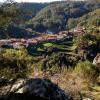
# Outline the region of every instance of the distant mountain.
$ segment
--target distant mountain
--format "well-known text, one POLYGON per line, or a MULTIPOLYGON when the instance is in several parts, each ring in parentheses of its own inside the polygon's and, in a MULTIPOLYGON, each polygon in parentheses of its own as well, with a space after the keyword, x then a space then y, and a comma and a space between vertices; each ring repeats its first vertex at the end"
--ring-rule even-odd
POLYGON ((71 18, 78 18, 98 8, 100 8, 100 1, 98 0, 95 1, 74 1, 66 2, 68 1, 55 2, 50 4, 38 12, 37 15, 27 22, 26 27, 29 27, 39 32, 46 32, 48 30, 54 33, 58 32, 59 31, 64 30, 69 27, 67 27, 68 23, 68 20, 71 18))

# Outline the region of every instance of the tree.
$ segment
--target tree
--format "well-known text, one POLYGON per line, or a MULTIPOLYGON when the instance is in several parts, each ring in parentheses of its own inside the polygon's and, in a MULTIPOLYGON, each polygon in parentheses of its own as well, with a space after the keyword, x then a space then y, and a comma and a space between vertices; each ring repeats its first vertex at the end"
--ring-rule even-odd
POLYGON ((15 1, 11 0, 8 0, 6 1, 1 5, 0 10, 0 27, 3 28, 7 27, 13 20, 17 15, 18 8, 17 7, 17 3, 15 1))

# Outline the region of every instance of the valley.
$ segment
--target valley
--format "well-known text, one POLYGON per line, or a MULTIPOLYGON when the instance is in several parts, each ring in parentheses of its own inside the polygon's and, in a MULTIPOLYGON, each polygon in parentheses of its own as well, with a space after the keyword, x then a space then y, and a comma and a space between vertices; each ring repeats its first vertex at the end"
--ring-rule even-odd
POLYGON ((75 1, 71 0, 72 1, 58 1, 47 3, 18 3, 16 2, 2 3, 0 7, 0 99, 7 100, 34 100, 35 97, 41 100, 100 100, 100 1, 98 0, 75 1))

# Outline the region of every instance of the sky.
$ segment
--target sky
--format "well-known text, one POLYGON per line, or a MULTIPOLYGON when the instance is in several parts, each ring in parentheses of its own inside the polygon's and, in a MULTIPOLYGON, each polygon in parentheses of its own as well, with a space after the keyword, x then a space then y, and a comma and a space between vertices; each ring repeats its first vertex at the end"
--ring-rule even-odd
MULTIPOLYGON (((48 2, 59 1, 63 1, 61 0, 14 0, 17 2, 48 2)), ((0 2, 3 2, 7 0, 5 0, 0 0, 0 2)), ((78 0, 73 0, 76 1, 80 1, 78 0)))
MULTIPOLYGON (((60 0, 16 0, 14 1, 21 2, 47 2, 58 1, 62 1, 60 0)), ((5 0, 0 0, 0 2, 7 1, 5 0)))

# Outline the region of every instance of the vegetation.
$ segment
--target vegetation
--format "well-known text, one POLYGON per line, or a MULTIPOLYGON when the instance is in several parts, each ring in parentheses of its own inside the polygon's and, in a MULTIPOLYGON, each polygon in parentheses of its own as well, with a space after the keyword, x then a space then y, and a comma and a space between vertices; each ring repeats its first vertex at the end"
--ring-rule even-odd
POLYGON ((18 13, 17 4, 13 2, 11 3, 5 3, 0 6, 0 17, 1 21, 0 22, 0 28, 4 28, 8 26, 15 17, 16 17, 18 13))
POLYGON ((36 13, 38 14, 27 22, 28 23, 27 27, 29 27, 37 31, 42 32, 46 32, 46 30, 50 30, 50 31, 55 33, 59 31, 64 30, 66 27, 68 30, 68 23, 70 18, 78 18, 85 14, 86 14, 91 11, 92 11, 96 8, 99 8, 99 4, 100 2, 98 1, 93 1, 95 3, 91 3, 92 1, 90 2, 86 1, 88 2, 78 2, 80 1, 76 2, 71 1, 69 2, 64 1, 60 2, 56 2, 52 3, 46 7, 42 9, 39 13, 36 13))
POLYGON ((96 80, 99 75, 99 69, 96 69, 98 68, 94 66, 91 62, 87 61, 82 61, 84 62, 80 62, 76 65, 75 69, 75 73, 76 73, 85 79, 89 80, 93 82, 96 82, 96 80))
POLYGON ((0 77, 3 76, 6 78, 11 79, 11 78, 14 79, 12 78, 22 77, 26 77, 28 73, 29 72, 32 65, 34 61, 31 56, 29 56, 26 50, 24 49, 26 48, 21 47, 20 50, 16 50, 10 49, 4 50, 0 52, 0 77))
POLYGON ((26 5, 27 7, 26 6, 27 11, 20 14, 21 10, 17 9, 15 3, 9 4, 4 5, 0 7, 0 39, 13 38, 31 38, 35 36, 41 35, 37 32, 43 32, 43 33, 48 31, 56 33, 57 32, 62 31, 66 29, 70 29, 83 27, 85 28, 83 33, 76 34, 74 31, 72 37, 68 37, 61 40, 54 41, 48 42, 44 42, 33 45, 31 44, 27 47, 20 46, 18 49, 9 48, 2 46, 0 46, 0 77, 3 77, 8 79, 8 80, 16 78, 44 77, 50 79, 59 85, 66 91, 66 90, 76 99, 74 100, 79 100, 77 96, 83 97, 87 97, 91 98, 95 100, 99 100, 98 98, 94 99, 94 90, 96 91, 95 92, 100 91, 100 84, 99 80, 100 74, 100 69, 98 65, 93 65, 92 63, 94 58, 100 51, 100 4, 99 0, 96 0, 92 2, 92 0, 91 1, 72 2, 74 1, 66 2, 65 1, 50 3, 51 4, 25 4, 21 5, 22 9, 24 9, 26 5), (27 28, 32 28, 32 32, 27 32, 27 28), (20 20, 24 20, 24 22, 21 22, 17 23, 17 21, 22 21, 20 20), (93 93, 93 97, 89 93, 93 93), (37 8, 36 12, 33 11, 37 8), (31 5, 29 9, 28 6, 29 5, 31 5), (39 5, 37 6, 35 8, 35 5, 39 5))
MULTIPOLYGON (((89 1, 83 2, 71 2, 73 1, 68 2, 64 1, 60 2, 49 3, 39 4, 35 4, 25 3, 21 4, 13 3, 9 5, 10 4, 5 4, 4 9, 6 5, 6 9, 3 10, 3 7, 0 7, 1 11, 0 9, 1 14, 0 15, 0 19, 2 19, 1 23, 0 21, 0 26, 4 28, 8 26, 9 26, 6 31, 1 29, 0 29, 2 34, 0 34, 0 37, 3 38, 9 38, 13 37, 17 38, 21 38, 26 37, 24 38, 31 37, 34 33, 41 32, 46 32, 51 31, 49 32, 57 33, 57 32, 72 28, 78 25, 79 26, 82 24, 83 24, 89 19, 86 18, 91 15, 91 16, 94 16, 99 17, 99 11, 98 9, 97 14, 91 14, 86 17, 84 16, 83 19, 78 20, 73 20, 80 17, 92 11, 95 9, 99 8, 99 0, 96 1, 90 2, 89 1), (32 32, 28 32, 24 29, 29 28, 30 28, 34 31, 32 32), (84 23, 84 21, 83 20, 87 19, 84 23), (83 22, 81 22, 81 20, 83 21, 83 22), (35 31, 37 31, 37 32, 34 32, 35 31), (9 10, 8 8, 9 6, 9 10), (24 12, 23 10, 24 8, 24 12), (13 32, 14 30, 14 34, 13 32)), ((97 18, 93 19, 91 17, 90 22, 93 20, 96 22, 95 19, 96 21, 97 19, 97 25, 98 23, 99 25, 99 20, 97 18)), ((91 24, 92 24, 87 22, 89 26, 91 24)))
POLYGON ((48 5, 50 3, 30 3, 26 2, 28 3, 21 3, 20 6, 21 9, 24 10, 27 16, 29 19, 34 16, 42 9, 48 5), (29 16, 30 17, 28 17, 28 16, 29 16))
MULTIPOLYGON (((98 31, 97 32, 99 31, 100 21, 99 12, 100 14, 100 9, 98 9, 94 10, 94 11, 87 14, 83 16, 78 19, 70 19, 69 22, 69 28, 73 28, 77 26, 80 27, 81 26, 85 27, 90 28, 91 32, 93 29, 95 31, 94 27, 95 29, 96 27, 98 31)), ((93 32, 92 31, 92 33, 93 33, 93 32)), ((94 31, 94 33, 95 33, 95 32, 94 31)))

